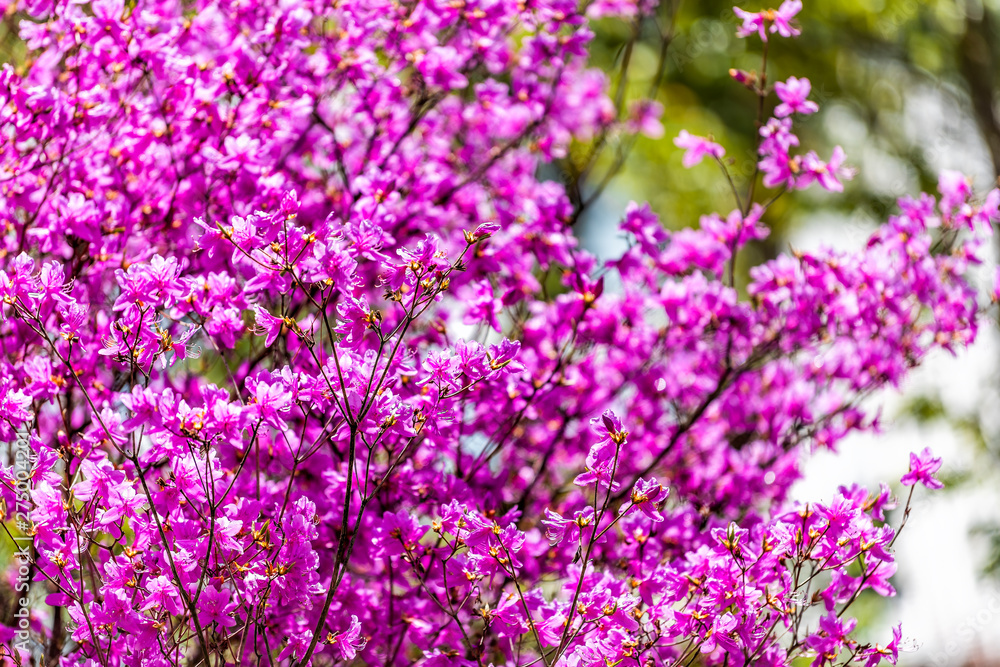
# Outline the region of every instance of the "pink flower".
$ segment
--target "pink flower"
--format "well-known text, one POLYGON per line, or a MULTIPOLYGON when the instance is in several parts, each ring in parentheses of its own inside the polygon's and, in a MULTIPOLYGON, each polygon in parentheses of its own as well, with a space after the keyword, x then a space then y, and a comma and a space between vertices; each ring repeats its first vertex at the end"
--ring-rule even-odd
POLYGON ((587 9, 587 17, 595 19, 610 15, 622 17, 635 15, 637 9, 635 0, 599 0, 590 3, 587 9))
POLYGON ((335 330, 344 336, 344 342, 352 346, 358 344, 369 330, 377 330, 379 322, 376 311, 372 311, 366 299, 349 297, 342 302, 339 308, 341 323, 335 330))
POLYGON ((820 618, 817 630, 807 638, 806 643, 817 652, 817 660, 812 664, 816 665, 823 664, 822 655, 837 655, 845 645, 849 635, 856 625, 856 620, 851 618, 841 619, 832 614, 828 614, 820 618))
POLYGON ((412 515, 404 511, 394 513, 386 511, 376 528, 376 532, 372 539, 374 549, 374 553, 388 557, 398 556, 414 549, 428 531, 429 526, 420 524, 412 515))
POLYGON ((354 659, 359 651, 363 650, 367 642, 365 638, 361 637, 361 626, 357 616, 352 615, 350 625, 346 631, 334 634, 332 638, 329 642, 339 651, 343 659, 349 661, 354 659))
POLYGON ((259 418, 276 428, 282 428, 283 414, 288 412, 292 406, 293 397, 282 378, 273 377, 264 370, 257 377, 247 379, 246 387, 250 396, 248 403, 250 409, 249 414, 255 418, 259 418))
POLYGON ((947 213, 960 206, 971 196, 972 192, 971 184, 967 176, 961 172, 950 170, 943 170, 939 177, 938 189, 941 194, 940 205, 941 210, 947 213))
POLYGON ((737 620, 730 611, 714 618, 710 629, 705 636, 705 640, 700 649, 700 653, 707 654, 712 652, 719 648, 724 649, 729 655, 733 664, 740 667, 746 662, 738 642, 734 636, 737 626, 737 620))
POLYGON ((905 486, 912 486, 918 482, 930 489, 938 489, 943 488, 944 484, 933 476, 941 467, 942 463, 941 458, 935 458, 930 448, 925 448, 919 455, 915 453, 910 453, 910 470, 902 476, 901 483, 905 486))
POLYGON ((231 615, 238 605, 234 602, 230 602, 231 592, 227 589, 218 590, 211 586, 207 586, 202 592, 198 600, 198 620, 202 626, 209 626, 213 623, 217 623, 222 627, 232 627, 236 625, 236 621, 231 615))
POLYGON ((613 491, 619 487, 619 483, 613 479, 617 466, 622 445, 626 442, 629 432, 625 430, 619 417, 612 410, 607 410, 599 418, 595 417, 591 421, 592 428, 603 436, 600 440, 591 447, 586 459, 586 470, 574 479, 574 483, 581 486, 586 486, 596 483, 609 488, 613 491))
POLYGON ((795 188, 803 189, 817 181, 824 189, 834 192, 843 192, 842 180, 848 180, 854 176, 854 170, 843 165, 845 155, 842 147, 836 146, 833 151, 830 162, 822 162, 815 153, 811 151, 802 158, 799 168, 800 172, 795 181, 795 188))
POLYGON ((303 656, 308 648, 312 637, 312 633, 309 629, 299 633, 293 634, 287 639, 288 643, 279 655, 279 659, 284 659, 290 656, 297 658, 303 656))
POLYGON ((490 368, 495 369, 505 368, 507 372, 516 373, 523 371, 524 367, 515 360, 521 347, 521 343, 504 338, 499 343, 490 345, 488 351, 490 362, 490 368))
POLYGON ((639 510, 650 519, 657 522, 663 521, 665 517, 660 513, 659 506, 666 498, 669 492, 667 488, 658 483, 654 477, 648 480, 640 478, 636 483, 631 493, 631 507, 639 510))
POLYGON ((621 230, 632 234, 636 239, 644 252, 653 255, 658 251, 659 246, 667 241, 668 235, 658 217, 653 213, 648 204, 639 205, 635 202, 630 202, 626 208, 624 217, 620 225, 621 230))
POLYGON ((221 169, 233 171, 243 167, 255 171, 259 168, 254 166, 257 161, 257 154, 260 149, 260 141, 252 138, 246 134, 242 134, 237 137, 230 135, 224 141, 225 155, 219 158, 218 165, 221 169))
POLYGON ((799 146, 800 142, 797 136, 791 132, 792 120, 787 118, 782 119, 772 118, 760 130, 761 142, 758 150, 761 155, 778 154, 787 154, 792 147, 799 146))
POLYGON ((461 89, 468 85, 468 79, 461 73, 465 63, 461 56, 455 48, 450 46, 435 46, 419 59, 417 68, 429 84, 447 90, 461 89))
POLYGON ((271 315, 269 312, 258 305, 254 305, 254 310, 256 323, 266 336, 265 341, 265 347, 270 347, 274 342, 280 333, 284 322, 284 319, 271 315))
POLYGON ((902 639, 901 632, 901 624, 898 624, 892 628, 893 638, 884 648, 877 644, 859 655, 859 658, 865 658, 865 667, 874 667, 880 663, 883 658, 893 665, 897 665, 899 652, 899 645, 902 639))
POLYGON ((8 390, 0 401, 0 418, 11 421, 12 423, 19 424, 27 421, 32 418, 32 413, 30 409, 32 402, 31 398, 19 389, 14 390, 8 390))
POLYGON ((789 22, 802 10, 802 4, 800 0, 785 0, 777 10, 770 9, 755 13, 745 11, 739 8, 734 8, 734 13, 744 22, 737 31, 738 36, 745 37, 757 33, 763 41, 768 41, 767 32, 779 34, 784 37, 798 36, 801 32, 789 22))
POLYGON ((794 181, 795 172, 798 168, 798 159, 793 159, 784 153, 777 153, 775 154, 766 156, 759 162, 759 166, 763 175, 763 183, 765 187, 772 188, 786 185, 794 181))
POLYGON ((144 604, 141 608, 142 611, 162 608, 174 615, 181 613, 182 607, 179 594, 173 583, 165 576, 162 575, 148 581, 145 585, 150 594, 145 598, 144 604))
POLYGON ((658 139, 664 135, 664 129, 660 119, 664 113, 663 105, 653 100, 642 100, 631 104, 627 129, 631 132, 637 134, 641 133, 653 139, 658 139))
POLYGON ((775 110, 775 115, 780 118, 796 113, 804 115, 815 113, 819 108, 816 103, 807 100, 811 90, 811 82, 805 78, 790 77, 786 82, 779 82, 775 84, 775 91, 782 103, 775 110))
POLYGON ((477 227, 471 234, 471 240, 478 241, 489 237, 496 233, 500 230, 500 225, 494 222, 486 222, 477 226, 477 227))
POLYGON ((683 164, 686 168, 690 168, 700 163, 706 155, 720 160, 725 154, 724 148, 720 145, 713 142, 708 139, 689 134, 686 130, 682 130, 679 135, 674 141, 675 145, 685 150, 686 152, 683 159, 683 164))
POLYGON ((880 482, 880 491, 878 495, 870 498, 866 504, 870 506, 872 516, 881 521, 885 520, 884 511, 894 509, 898 506, 896 500, 892 495, 889 486, 884 482, 880 482))

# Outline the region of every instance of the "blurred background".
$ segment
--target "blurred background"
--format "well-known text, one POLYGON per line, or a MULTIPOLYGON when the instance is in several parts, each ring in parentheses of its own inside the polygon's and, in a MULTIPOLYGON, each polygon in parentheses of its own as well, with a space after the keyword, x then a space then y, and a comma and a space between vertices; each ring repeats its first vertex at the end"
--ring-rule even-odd
MULTIPOLYGON (((744 286, 747 267, 787 250, 828 244, 841 249, 861 248, 876 224, 894 213, 898 197, 935 191, 941 169, 958 169, 969 176, 980 193, 996 185, 1000 166, 1000 0, 806 0, 798 19, 802 38, 770 40, 767 67, 768 82, 804 76, 812 80, 812 96, 822 110, 795 123, 804 149, 815 149, 823 159, 839 144, 858 173, 841 196, 815 188, 781 197, 765 216, 772 237, 741 255, 744 286)), ((887 601, 872 595, 857 608, 865 636, 884 643, 896 621, 902 621, 906 647, 901 666, 1000 665, 1000 340, 995 307, 983 324, 975 345, 957 355, 937 354, 896 392, 886 392, 871 402, 882 410, 884 433, 845 440, 837 455, 827 451, 805 455, 805 475, 793 492, 799 500, 829 500, 840 485, 855 482, 876 489, 879 480, 897 481, 908 466, 908 453, 929 446, 944 459, 942 492, 917 492, 913 512, 896 546, 900 568, 894 580, 899 595, 887 601)), ((761 41, 736 38, 737 20, 728 2, 664 0, 657 19, 637 27, 610 21, 598 23, 594 62, 610 74, 614 88, 626 72, 623 97, 638 96, 653 86, 664 110, 662 138, 610 146, 589 166, 591 146, 580 146, 560 165, 562 178, 572 186, 580 174, 616 173, 579 221, 586 244, 606 257, 618 251, 613 228, 628 200, 648 201, 669 228, 694 226, 700 215, 735 209, 734 199, 718 166, 707 161, 688 171, 681 166, 682 153, 672 142, 682 128, 724 144, 737 181, 749 175, 740 165, 753 164, 756 115, 756 95, 731 79, 729 68, 761 71, 761 41)), ((985 284, 990 282, 999 244, 975 278, 985 284)), ((603 181, 592 174, 580 197, 584 202, 603 181)), ((770 5, 753 0, 739 6, 752 12, 770 5)), ((899 524, 901 509, 891 520, 899 524)))

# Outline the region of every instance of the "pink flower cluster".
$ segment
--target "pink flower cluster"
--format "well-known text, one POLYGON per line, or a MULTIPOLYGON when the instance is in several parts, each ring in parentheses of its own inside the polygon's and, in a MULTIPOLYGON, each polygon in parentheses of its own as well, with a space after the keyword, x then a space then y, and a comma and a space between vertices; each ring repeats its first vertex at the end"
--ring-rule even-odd
MULTIPOLYGON (((957 349, 974 339, 979 305, 965 276, 1000 202, 1000 192, 978 201, 964 179, 945 174, 940 205, 929 195, 909 201, 858 252, 806 251, 755 267, 742 299, 731 278, 738 251, 769 233, 751 191, 731 214, 703 216, 699 228, 668 233, 647 206, 630 205, 620 226, 630 249, 607 263, 580 247, 572 226, 574 206, 561 185, 536 177, 541 163, 564 156, 573 140, 658 128, 655 101, 637 102, 637 117, 610 100, 606 76, 586 66, 590 15, 641 20, 656 8, 627 0, 584 6, 565 0, 413 0, 193 0, 31 0, 20 24, 31 65, 0 70, 0 298, 0 440, 27 443, 38 458, 27 474, 11 456, 0 469, 0 499, 9 519, 26 506, 20 538, 31 541, 30 619, 0 628, 3 661, 41 653, 53 664, 96 666, 382 664, 606 667, 619 664, 787 665, 804 654, 815 664, 896 662, 901 634, 880 646, 855 640, 849 608, 864 591, 893 595, 892 492, 843 487, 829 504, 792 505, 786 500, 804 447, 833 447, 850 432, 878 426, 861 401, 879 387, 895 385, 934 348, 957 349)), ((765 187, 840 186, 843 158, 792 157, 791 115, 815 112, 806 79, 791 79, 775 88, 782 104, 760 132, 765 187)), ((743 17, 742 34, 792 36, 800 2, 743 17)), ((928 452, 914 457, 904 483, 935 487, 939 462, 928 452)), ((725 154, 719 145, 684 134, 688 163, 725 154)))

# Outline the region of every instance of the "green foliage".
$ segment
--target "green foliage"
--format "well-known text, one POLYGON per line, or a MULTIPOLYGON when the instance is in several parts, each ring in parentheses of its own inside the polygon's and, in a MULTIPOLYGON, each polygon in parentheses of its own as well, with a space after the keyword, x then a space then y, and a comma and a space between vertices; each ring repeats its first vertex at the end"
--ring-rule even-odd
MULTIPOLYGON (((776 233, 762 252, 768 256, 781 249, 792 226, 820 213, 834 214, 861 226, 887 217, 899 196, 933 188, 941 167, 971 169, 981 189, 1000 171, 1000 121, 981 97, 993 100, 1000 78, 1000 2, 927 1, 907 0, 807 0, 799 17, 803 38, 770 40, 767 73, 769 82, 802 75, 813 81, 813 99, 821 105, 821 113, 799 121, 797 128, 804 142, 824 156, 840 143, 860 173, 842 198, 809 191, 785 197, 770 211, 766 221, 776 233), (954 153, 968 157, 960 164, 944 164, 943 158, 954 153), (988 147, 992 141, 999 147, 992 158, 988 147)), ((755 95, 729 78, 729 67, 761 71, 761 43, 757 38, 741 39, 734 34, 738 24, 729 2, 664 0, 658 27, 671 38, 657 98, 665 106, 663 138, 639 139, 615 186, 629 198, 648 200, 671 228, 696 225, 699 215, 715 210, 726 212, 735 206, 717 166, 707 162, 685 171, 673 140, 683 127, 696 134, 713 135, 736 161, 735 171, 745 179, 753 173, 755 132, 755 95)), ((657 26, 643 25, 631 57, 628 89, 637 95, 654 79, 658 65, 657 26)), ((599 23, 593 60, 617 78, 629 28, 618 22, 599 23)), ((741 6, 754 12, 768 3, 746 2, 741 6)))

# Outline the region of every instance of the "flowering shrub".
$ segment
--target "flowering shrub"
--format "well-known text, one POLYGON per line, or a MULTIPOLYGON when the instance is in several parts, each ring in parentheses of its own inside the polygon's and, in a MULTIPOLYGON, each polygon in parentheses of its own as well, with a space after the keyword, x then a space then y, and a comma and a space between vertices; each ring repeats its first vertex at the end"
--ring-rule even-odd
MULTIPOLYGON (((606 76, 587 67, 588 18, 613 15, 638 26, 657 10, 651 3, 553 0, 189 0, 29 0, 20 29, 30 61, 0 72, 0 213, 3 223, 0 439, 26 439, 36 459, 27 473, 11 453, 0 484, 11 539, 30 538, 30 593, 20 593, 16 563, 2 592, 6 664, 165 665, 230 664, 613 665, 784 665, 805 654, 816 664, 896 662, 901 630, 881 644, 862 643, 847 610, 865 590, 892 595, 892 491, 843 487, 830 504, 789 505, 802 447, 833 447, 849 432, 878 426, 860 402, 878 388, 897 384, 933 347, 960 348, 976 335, 977 296, 964 277, 1000 200, 1000 191, 979 202, 961 176, 944 174, 940 198, 908 200, 859 252, 800 252, 754 268, 742 299, 733 277, 742 246, 768 234, 760 218, 777 195, 816 184, 835 191, 850 174, 838 148, 829 161, 797 149, 793 118, 817 111, 805 78, 769 84, 765 72, 732 72, 775 116, 760 119, 758 174, 746 185, 732 181, 736 211, 702 218, 700 228, 667 233, 647 206, 630 205, 620 225, 630 247, 606 263, 580 247, 571 224, 579 214, 561 185, 537 178, 539 164, 565 156, 573 140, 599 144, 637 130, 659 132, 656 102, 613 99, 606 76)), ((801 3, 786 0, 777 11, 738 11, 741 36, 763 41, 794 36, 801 3)), ((677 140, 690 167, 707 157, 731 175, 722 145, 684 133, 677 140)), ((939 462, 928 450, 913 458, 903 484, 936 487, 939 462)))

